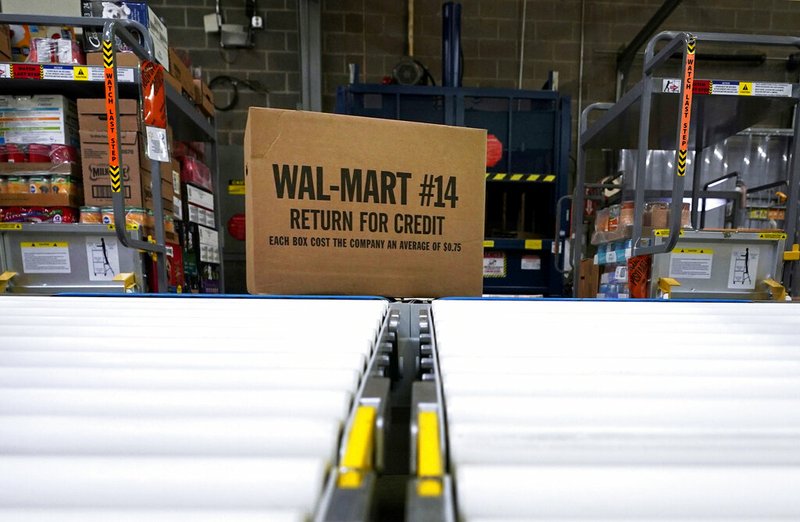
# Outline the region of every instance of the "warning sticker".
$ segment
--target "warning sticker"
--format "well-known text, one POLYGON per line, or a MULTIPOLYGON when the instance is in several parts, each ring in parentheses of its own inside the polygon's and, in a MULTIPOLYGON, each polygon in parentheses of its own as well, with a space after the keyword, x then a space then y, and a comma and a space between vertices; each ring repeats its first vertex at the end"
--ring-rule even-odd
POLYGON ((712 271, 713 251, 708 249, 674 249, 670 256, 669 277, 677 279, 710 279, 712 271))
POLYGON ((169 155, 166 129, 150 126, 146 126, 146 143, 147 141, 146 154, 150 159, 161 162, 169 162, 169 155))
POLYGON ((504 252, 485 252, 483 260, 483 278, 502 278, 506 277, 506 260, 504 252))
POLYGON ((89 279, 92 281, 112 281, 114 277, 120 273, 119 250, 116 238, 96 237, 86 237, 86 253, 88 268, 89 279))
POLYGON ((7 63, 0 63, 0 78, 2 78, 7 79, 12 78, 12 65, 7 63))
POLYGON ((47 80, 73 80, 73 66, 53 65, 42 65, 41 78, 47 80))
POLYGON ((7 230, 21 230, 22 228, 22 224, 20 223, 0 223, 0 231, 7 230))
POLYGON ((65 242, 20 242, 23 268, 23 273, 36 274, 67 274, 71 273, 71 269, 69 253, 69 245, 65 242))
POLYGON ((245 196, 245 187, 244 180, 230 180, 228 186, 228 195, 234 195, 245 196))
POLYGON ((752 95, 757 96, 788 97, 792 97, 792 85, 787 83, 752 83, 753 88, 752 95))
POLYGON ((539 256, 527 255, 521 257, 521 270, 541 270, 541 259, 539 256))
MULTIPOLYGON (((792 84, 788 83, 768 82, 746 82, 723 80, 695 80, 692 87, 692 93, 699 95, 720 95, 766 97, 792 97, 792 84)), ((678 79, 662 79, 661 93, 678 94, 682 85, 682 81, 678 79)))
POLYGON ((41 65, 20 63, 12 65, 12 77, 15 79, 41 79, 41 65))
POLYGON ((77 66, 73 68, 73 74, 74 80, 83 81, 90 81, 89 72, 89 68, 84 66, 77 66))
POLYGON ((728 289, 754 289, 756 283, 758 264, 760 249, 756 247, 733 248, 731 255, 728 283, 728 289))

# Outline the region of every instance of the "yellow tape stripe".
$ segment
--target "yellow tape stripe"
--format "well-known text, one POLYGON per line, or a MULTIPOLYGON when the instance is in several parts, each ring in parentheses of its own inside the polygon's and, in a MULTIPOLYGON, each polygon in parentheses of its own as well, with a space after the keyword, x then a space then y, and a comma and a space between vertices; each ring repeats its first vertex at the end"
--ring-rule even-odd
POLYGON ((419 480, 417 493, 421 496, 440 496, 442 492, 441 479, 444 473, 439 435, 438 416, 436 412, 426 411, 418 413, 418 438, 417 467, 419 480))
POLYGON ((513 174, 511 177, 511 181, 519 181, 523 178, 523 174, 513 174))
POLYGON ((554 175, 548 175, 544 177, 543 181, 546 182, 552 182, 555 180, 556 176, 554 175))
POLYGON ((524 244, 524 248, 527 250, 541 250, 542 248, 542 240, 525 240, 524 244))
POLYGON ((545 175, 541 174, 530 174, 518 173, 514 174, 500 173, 486 173, 484 178, 488 181, 501 181, 524 182, 542 182, 549 183, 554 182, 557 178, 557 176, 552 174, 545 175))
POLYGON ((340 473, 338 479, 338 487, 345 489, 355 489, 361 486, 365 473, 372 469, 374 431, 376 412, 376 408, 371 406, 359 406, 356 412, 347 443, 344 456, 340 466, 340 473))

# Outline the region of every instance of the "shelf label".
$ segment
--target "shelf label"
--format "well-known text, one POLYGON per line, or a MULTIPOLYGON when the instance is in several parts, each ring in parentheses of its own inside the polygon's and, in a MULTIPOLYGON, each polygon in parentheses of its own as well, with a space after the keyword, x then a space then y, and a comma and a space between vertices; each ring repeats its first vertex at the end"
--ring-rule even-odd
POLYGON ((69 244, 65 242, 21 242, 20 245, 23 268, 23 272, 27 274, 67 274, 71 273, 71 269, 69 253, 69 244))
MULTIPOLYGON (((692 94, 703 95, 743 96, 764 97, 792 97, 792 84, 777 82, 754 82, 723 80, 694 80, 692 94)), ((683 83, 678 79, 662 79, 661 93, 677 94, 680 90, 683 83)))
POLYGON ((696 44, 696 39, 691 34, 687 43, 685 62, 684 65, 684 78, 682 88, 682 100, 679 146, 676 170, 677 177, 684 177, 686 172, 690 126, 691 120, 692 102, 696 44))
POLYGON ((43 65, 41 72, 41 79, 48 80, 73 80, 73 66, 57 65, 43 65))
POLYGON ((22 230, 22 224, 20 223, 0 223, 0 231, 17 230, 22 230))
POLYGON ((527 250, 541 250, 542 248, 542 240, 525 240, 524 244, 524 248, 527 250))
POLYGON ((787 234, 782 232, 769 232, 765 233, 759 233, 759 239, 776 240, 784 240, 787 238, 787 234))
POLYGON ((494 242, 493 240, 484 240, 483 243, 483 248, 494 248, 495 243, 494 242))
POLYGON ((12 64, 6 63, 0 63, 0 78, 4 79, 8 79, 12 78, 12 64))
POLYGON ((41 79, 41 65, 20 63, 18 64, 12 64, 11 74, 13 79, 41 79))
POLYGON ((713 251, 709 249, 702 249, 682 248, 673 250, 670 256, 669 277, 676 279, 711 279, 713 257, 713 251))

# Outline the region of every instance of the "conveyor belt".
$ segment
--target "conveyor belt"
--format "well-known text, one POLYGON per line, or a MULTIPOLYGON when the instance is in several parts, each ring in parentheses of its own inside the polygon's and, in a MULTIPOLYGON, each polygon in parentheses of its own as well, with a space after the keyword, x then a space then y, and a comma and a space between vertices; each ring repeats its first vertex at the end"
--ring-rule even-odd
POLYGON ((465 521, 580 520, 800 520, 800 341, 800 306, 781 303, 627 302, 441 300, 433 303, 436 347, 446 409, 449 455, 459 517, 465 521))
POLYGON ((195 521, 306 520, 316 513, 331 466, 337 463, 340 440, 373 353, 389 305, 381 299, 205 299, 0 296, 0 521, 100 520, 195 521))

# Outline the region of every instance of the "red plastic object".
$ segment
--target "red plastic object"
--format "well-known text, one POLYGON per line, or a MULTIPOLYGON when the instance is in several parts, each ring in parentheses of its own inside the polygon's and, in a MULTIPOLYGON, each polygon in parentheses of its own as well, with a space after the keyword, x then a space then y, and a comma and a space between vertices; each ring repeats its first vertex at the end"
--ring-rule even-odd
POLYGON ((239 213, 234 215, 228 220, 227 229, 230 235, 235 239, 241 241, 245 241, 246 235, 246 223, 245 214, 239 213))
POLYGON ((12 207, 0 207, 0 222, 25 223, 78 223, 78 210, 70 207, 24 207, 14 206, 12 207))
POLYGON ((50 156, 49 160, 52 164, 75 163, 79 162, 78 150, 76 147, 68 145, 58 144, 50 145, 50 156))
POLYGON ((487 134, 487 146, 486 167, 494 167, 502 159, 503 151, 503 144, 494 134, 487 134))
POLYGON ((27 160, 31 163, 51 163, 51 149, 50 145, 38 144, 29 144, 27 147, 27 160))
POLYGON ((212 178, 210 169, 198 159, 186 156, 181 159, 181 181, 192 184, 205 189, 209 191, 213 191, 212 178))
POLYGON ((6 144, 7 162, 22 163, 26 161, 26 154, 23 146, 14 144, 6 144))

